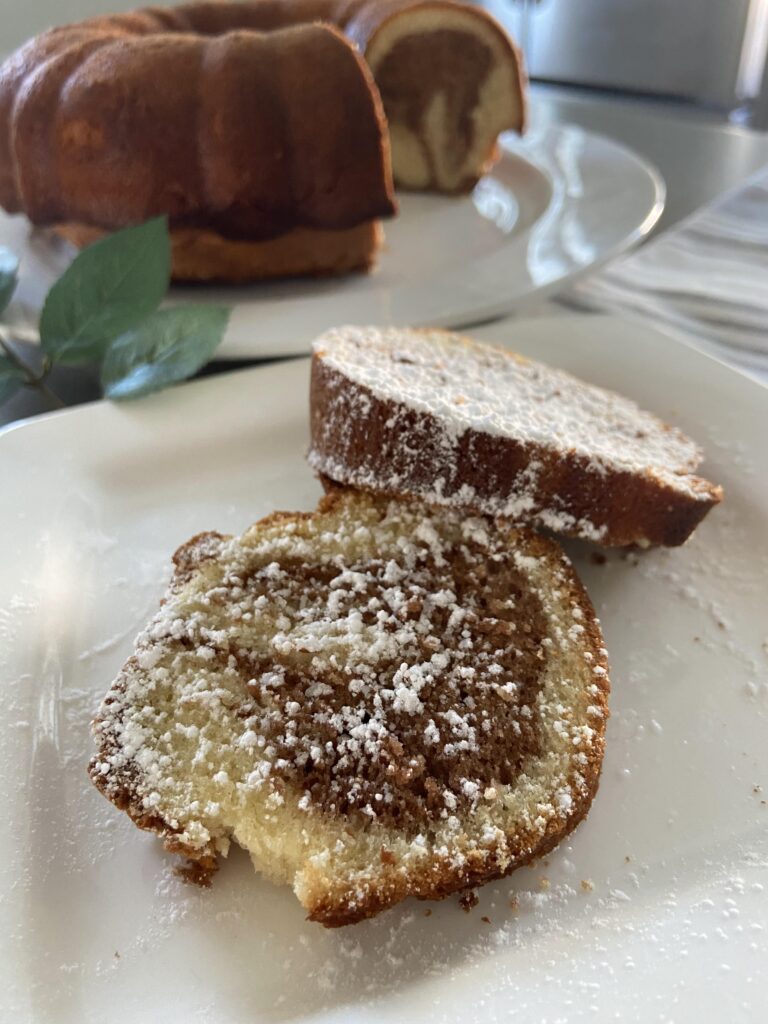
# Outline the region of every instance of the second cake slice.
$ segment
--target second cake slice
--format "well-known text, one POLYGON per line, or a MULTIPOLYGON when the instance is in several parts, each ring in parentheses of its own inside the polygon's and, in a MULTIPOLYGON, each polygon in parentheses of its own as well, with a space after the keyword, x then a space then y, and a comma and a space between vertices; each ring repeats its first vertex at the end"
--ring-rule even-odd
POLYGON ((312 370, 310 463, 321 475, 339 483, 395 495, 415 495, 431 503, 462 507, 613 546, 681 545, 722 494, 720 488, 694 474, 703 454, 692 440, 622 396, 588 384, 564 372, 498 348, 440 330, 352 327, 329 331, 315 342, 312 370))

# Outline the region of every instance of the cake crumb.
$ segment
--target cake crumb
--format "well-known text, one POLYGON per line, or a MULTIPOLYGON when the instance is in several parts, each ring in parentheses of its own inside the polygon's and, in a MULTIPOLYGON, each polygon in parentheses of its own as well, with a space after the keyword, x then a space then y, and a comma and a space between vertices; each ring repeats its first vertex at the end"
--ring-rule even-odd
POLYGON ((174 868, 174 874, 185 882, 191 884, 204 888, 210 888, 212 881, 212 877, 216 868, 207 867, 200 863, 195 861, 190 860, 182 864, 178 865, 174 868))
POLYGON ((583 891, 590 892, 594 890, 594 885, 592 881, 588 879, 582 879, 580 884, 583 891))
POLYGON ((459 904, 464 911, 468 913, 478 904, 479 899, 475 890, 469 890, 460 896, 459 900, 459 904))

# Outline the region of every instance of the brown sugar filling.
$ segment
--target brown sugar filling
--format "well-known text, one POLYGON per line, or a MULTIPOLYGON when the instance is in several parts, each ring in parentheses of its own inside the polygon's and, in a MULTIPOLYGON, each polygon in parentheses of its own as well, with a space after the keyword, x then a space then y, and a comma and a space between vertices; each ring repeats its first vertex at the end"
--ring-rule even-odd
POLYGON ((475 131, 472 114, 479 101, 480 89, 492 66, 492 55, 489 47, 469 33, 453 29, 439 29, 428 33, 428 56, 425 61, 424 34, 407 36, 398 40, 376 68, 375 75, 389 122, 403 122, 421 141, 425 157, 430 165, 430 150, 422 137, 425 129, 424 119, 429 105, 435 95, 442 93, 445 98, 450 137, 456 140, 450 150, 457 166, 463 162, 473 143, 475 131), (429 88, 414 88, 414 82, 429 81, 429 88))
MULTIPOLYGON (((363 638, 351 657, 295 649, 268 655, 244 649, 229 650, 252 698, 238 710, 259 733, 259 747, 272 759, 272 783, 289 782, 303 792, 306 805, 341 814, 364 814, 401 827, 459 813, 492 796, 494 784, 513 784, 525 760, 539 752, 540 740, 536 698, 542 683, 545 616, 539 599, 505 554, 491 554, 471 542, 454 544, 435 559, 425 547, 416 565, 407 571, 385 560, 358 565, 307 565, 287 558, 236 580, 243 608, 266 597, 278 611, 277 627, 289 638, 309 623, 321 636, 351 614, 363 638), (380 656, 374 652, 378 643, 386 650, 380 656)), ((224 587, 218 599, 228 602, 224 587)))

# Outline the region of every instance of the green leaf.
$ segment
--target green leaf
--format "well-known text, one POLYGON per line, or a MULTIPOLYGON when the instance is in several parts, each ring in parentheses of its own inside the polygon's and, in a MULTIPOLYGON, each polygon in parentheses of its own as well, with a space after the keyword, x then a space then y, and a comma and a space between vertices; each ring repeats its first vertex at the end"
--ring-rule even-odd
POLYGON ((115 338, 136 326, 158 307, 168 288, 170 277, 170 240, 165 217, 117 232, 82 250, 47 294, 40 321, 40 335, 43 352, 58 362, 70 365, 98 361, 115 338))
POLYGON ((175 307, 156 312, 137 328, 116 339, 107 350, 102 366, 101 381, 105 397, 117 400, 139 397, 185 379, 195 373, 209 360, 222 339, 229 317, 230 309, 214 306, 188 305, 175 307))
POLYGON ((0 355, 0 405, 7 400, 24 384, 26 378, 22 370, 7 358, 7 357, 0 355))
POLYGON ((12 251, 5 247, 0 247, 0 313, 6 308, 16 288, 19 263, 18 259, 12 251))

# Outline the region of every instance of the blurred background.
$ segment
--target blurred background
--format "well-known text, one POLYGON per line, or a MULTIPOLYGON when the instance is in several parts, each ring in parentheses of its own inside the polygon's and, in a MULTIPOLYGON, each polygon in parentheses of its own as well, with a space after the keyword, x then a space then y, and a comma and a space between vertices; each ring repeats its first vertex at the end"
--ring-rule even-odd
POLYGON ((765 71, 768 46, 768 0, 556 0, 490 0, 486 5, 517 37, 525 39, 526 56, 533 79, 677 103, 721 119, 732 119, 761 128, 768 127, 768 76, 765 71))
MULTIPOLYGON (((753 184, 768 165, 768 0, 482 0, 482 4, 506 27, 524 51, 532 83, 529 139, 556 126, 574 126, 612 138, 646 159, 660 171, 666 185, 666 206, 651 235, 657 239, 678 225, 694 237, 679 243, 674 258, 694 268, 688 276, 690 287, 699 293, 715 286, 701 284, 702 275, 690 252, 701 248, 702 228, 687 220, 716 201, 732 203, 727 240, 711 246, 713 266, 743 250, 750 258, 728 281, 755 280, 755 294, 745 308, 754 321, 764 293, 764 271, 751 236, 765 221, 766 186, 753 184)), ((0 58, 43 29, 99 14, 131 9, 151 0, 0 0, 0 58)), ((97 394, 94 382, 84 389, 80 376, 61 369, 56 385, 69 402, 97 394)), ((0 423, 29 413, 31 397, 26 393, 8 402, 0 423)), ((669 275, 669 266, 654 252, 649 262, 660 265, 653 280, 669 275)), ((723 236, 726 219, 721 212, 712 216, 712 231, 723 236)), ((753 327, 749 327, 749 344, 755 346, 753 327)), ((761 311, 756 326, 765 334, 761 311)), ((727 318, 739 319, 729 305, 727 318)), ((686 290, 675 277, 678 292, 686 290)), ((720 308, 719 323, 727 316, 720 308)), ((172 4, 180 0, 155 0, 172 4)))
MULTIPOLYGON (((768 0, 488 0, 483 5, 497 17, 523 45, 532 79, 540 82, 679 105, 691 114, 768 129, 768 77, 765 60, 768 49, 768 0)), ((140 6, 140 0, 0 0, 0 50, 7 52, 48 25, 63 23, 90 15, 140 6)))

